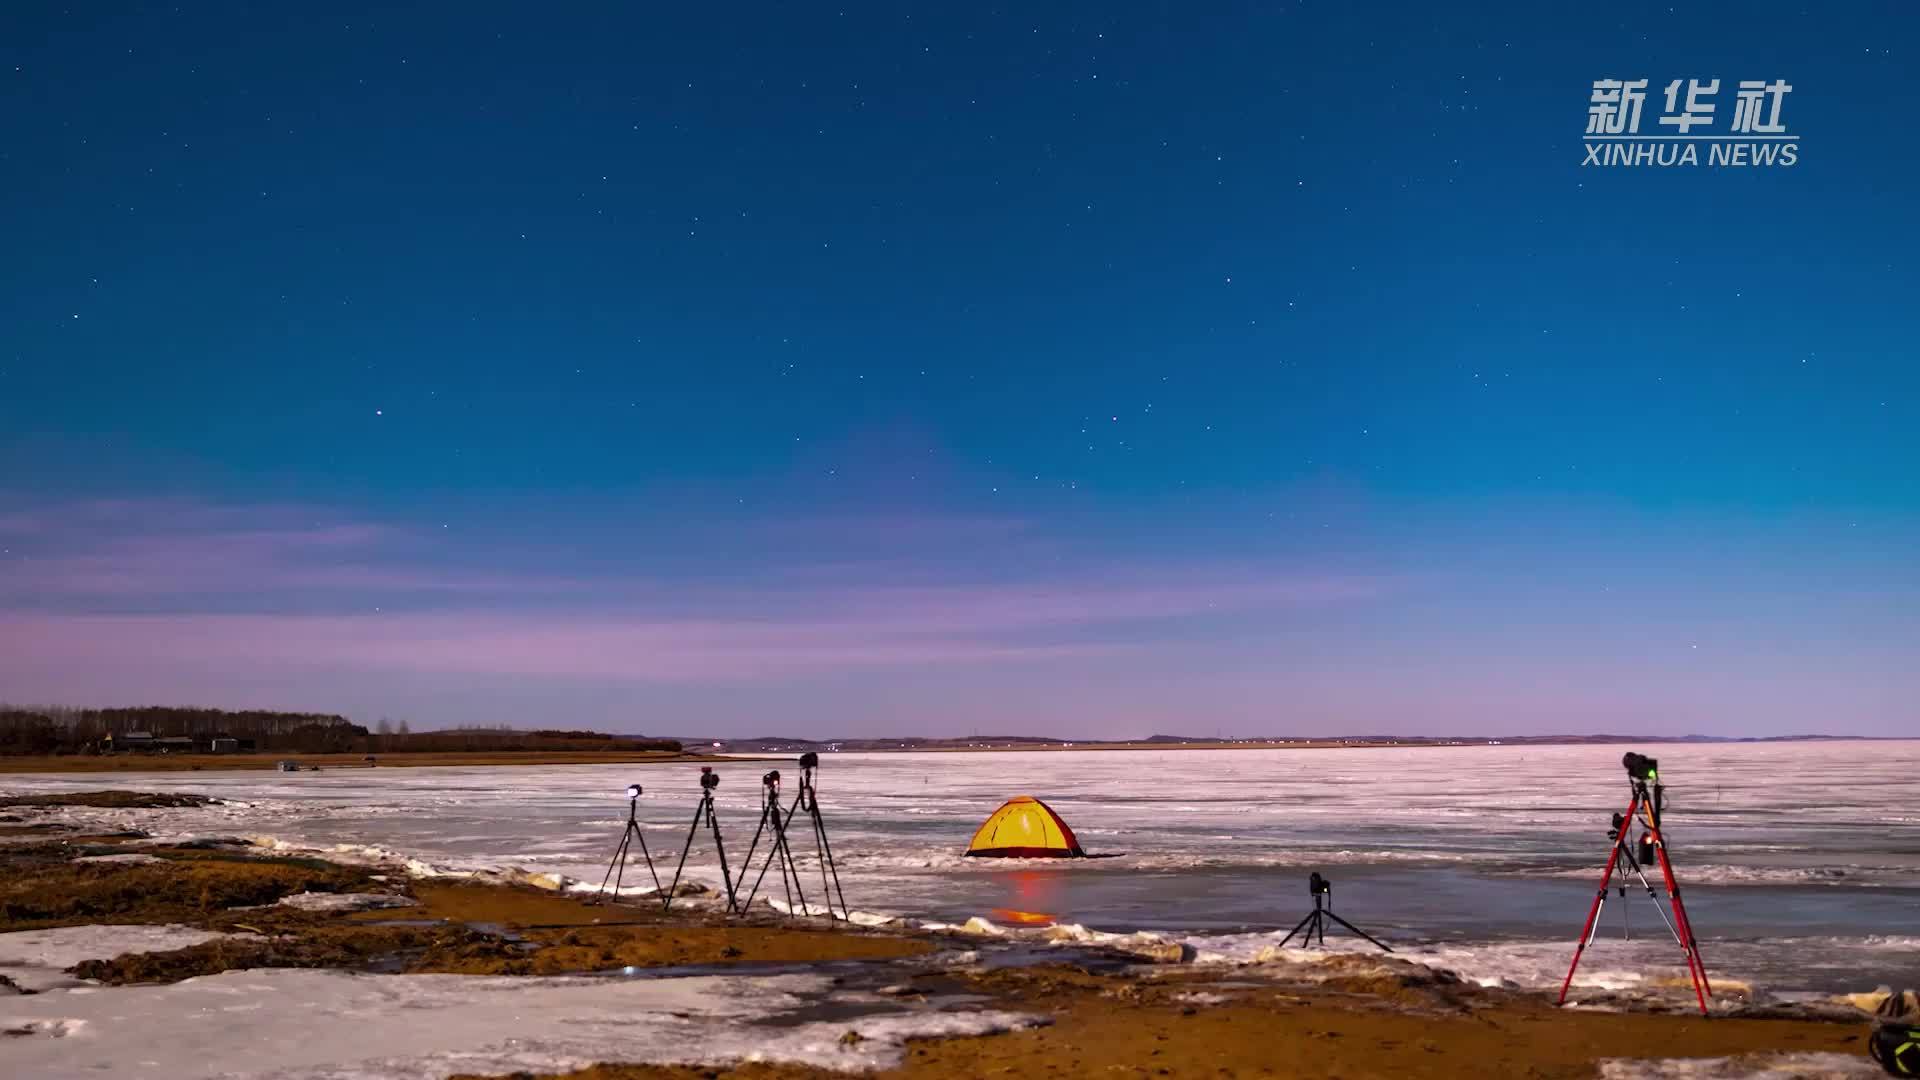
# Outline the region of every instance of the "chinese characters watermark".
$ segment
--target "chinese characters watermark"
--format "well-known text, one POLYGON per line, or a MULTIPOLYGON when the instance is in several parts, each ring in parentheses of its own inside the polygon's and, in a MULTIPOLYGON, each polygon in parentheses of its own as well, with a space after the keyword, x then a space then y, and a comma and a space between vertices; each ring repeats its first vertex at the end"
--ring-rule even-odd
POLYGON ((1582 167, 1639 166, 1697 166, 1701 164, 1734 167, 1791 167, 1799 160, 1798 134, 1790 133, 1783 119, 1783 103, 1794 87, 1784 80, 1740 80, 1736 85, 1730 113, 1718 109, 1722 85, 1721 79, 1675 78, 1656 93, 1661 103, 1657 121, 1647 133, 1642 133, 1643 112, 1650 87, 1649 78, 1593 80, 1583 144, 1586 156, 1582 167), (1715 127, 1722 116, 1728 118, 1724 126, 1715 127))

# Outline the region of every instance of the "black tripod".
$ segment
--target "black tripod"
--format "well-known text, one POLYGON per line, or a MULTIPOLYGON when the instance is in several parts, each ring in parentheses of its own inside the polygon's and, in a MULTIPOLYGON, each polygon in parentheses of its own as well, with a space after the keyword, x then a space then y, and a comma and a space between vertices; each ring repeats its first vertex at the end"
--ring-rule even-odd
MULTIPOLYGON (((1664 909, 1659 906, 1657 890, 1644 873, 1644 865, 1655 862, 1657 856, 1650 833, 1644 835, 1639 842, 1637 858, 1635 844, 1620 842, 1619 835, 1622 831, 1631 832, 1632 823, 1616 812, 1613 816, 1613 826, 1608 834, 1609 840, 1620 843, 1616 883, 1617 895, 1624 900, 1631 886, 1629 875, 1636 878, 1650 900, 1655 901, 1654 909, 1677 942, 1680 935, 1664 909)), ((1630 908, 1624 902, 1620 905, 1623 919, 1623 939, 1631 940, 1630 908)), ((1598 911, 1586 942, 1590 946, 1600 930, 1598 911)), ((1604 909, 1604 894, 1601 898, 1601 908, 1604 909)), ((1601 894, 1607 890, 1603 885, 1601 894)))
POLYGON ((727 895, 729 912, 736 908, 736 897, 722 838, 715 813, 713 791, 718 786, 719 778, 708 766, 702 766, 700 780, 702 790, 673 880, 663 899, 663 911, 670 908, 694 839, 703 820, 712 833, 727 895))
MULTIPOLYGON (((851 911, 845 900, 823 817, 819 809, 814 775, 818 765, 818 754, 809 751, 799 759, 801 775, 796 796, 783 819, 776 801, 762 817, 770 817, 775 826, 775 848, 769 852, 761 872, 762 879, 776 854, 784 853, 783 875, 791 869, 793 893, 798 896, 800 892, 798 867, 787 844, 785 828, 802 808, 809 814, 816 845, 816 854, 822 878, 821 887, 829 918, 851 921, 851 911), (839 907, 836 912, 834 904, 837 897, 839 907)), ((778 772, 768 776, 770 788, 777 789, 778 772)), ((797 910, 804 914, 810 913, 802 896, 797 910)), ((756 879, 754 893, 760 884, 756 879)), ((748 903, 754 895, 750 891, 748 903)))
POLYGON ((612 883, 614 899, 619 898, 625 868, 633 841, 638 837, 643 856, 653 880, 656 893, 661 891, 660 882, 643 834, 637 824, 637 800, 642 792, 641 786, 637 784, 628 787, 627 792, 630 801, 629 816, 624 829, 622 838, 610 863, 607 874, 595 898, 596 903, 605 897, 609 879, 612 883))
POLYGON ((743 914, 753 901, 769 869, 778 860, 782 870, 782 884, 790 913, 808 914, 799 871, 787 839, 787 827, 793 816, 792 810, 783 815, 780 804, 780 773, 774 769, 763 776, 762 815, 742 866, 749 869, 761 837, 771 823, 773 836, 760 873, 739 909, 743 914))
POLYGON ((1393 951, 1390 947, 1369 935, 1332 911, 1331 882, 1317 872, 1313 872, 1310 877, 1310 890, 1315 908, 1297 924, 1279 944, 1282 948, 1296 935, 1304 930, 1303 945, 1313 946, 1317 933, 1319 945, 1324 946, 1325 921, 1331 919, 1347 930, 1389 953, 1393 951))

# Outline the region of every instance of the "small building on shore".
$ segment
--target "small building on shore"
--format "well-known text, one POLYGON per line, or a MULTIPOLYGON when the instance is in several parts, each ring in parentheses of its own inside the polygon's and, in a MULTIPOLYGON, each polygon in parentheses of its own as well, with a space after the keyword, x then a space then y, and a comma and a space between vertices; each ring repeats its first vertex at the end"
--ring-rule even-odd
POLYGON ((155 736, 151 732, 141 731, 132 731, 118 734, 109 733, 102 741, 103 747, 110 752, 129 752, 133 751, 150 752, 157 749, 155 736))

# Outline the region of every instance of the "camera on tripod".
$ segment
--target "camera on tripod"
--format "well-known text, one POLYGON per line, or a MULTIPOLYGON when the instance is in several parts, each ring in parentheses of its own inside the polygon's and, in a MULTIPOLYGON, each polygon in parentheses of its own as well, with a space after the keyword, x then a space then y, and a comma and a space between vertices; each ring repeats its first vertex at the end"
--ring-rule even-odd
POLYGON ((714 773, 710 767, 701 766, 700 786, 704 789, 711 790, 717 787, 720 781, 718 774, 714 773))
POLYGON ((643 791, 641 784, 631 784, 626 789, 626 796, 630 799, 637 799, 642 795, 643 791))
POLYGON ((1310 873, 1309 890, 1315 907, 1280 941, 1280 947, 1284 947, 1297 936, 1302 936, 1302 946, 1311 947, 1317 942, 1324 947, 1326 922, 1330 921, 1386 952, 1392 952, 1391 947, 1334 913, 1331 892, 1331 881, 1317 871, 1310 873))
POLYGON ((1652 781, 1658 778, 1658 762, 1654 758, 1634 752, 1628 752, 1623 756, 1622 763, 1630 778, 1636 781, 1652 781))
POLYGON ((851 920, 852 914, 841 891, 838 871, 816 796, 814 774, 818 764, 818 753, 808 752, 799 757, 798 791, 784 812, 780 804, 780 771, 772 770, 763 775, 764 792, 761 819, 747 850, 746 865, 750 869, 763 835, 771 838, 758 875, 734 911, 747 911, 768 873, 776 864, 780 866, 781 889, 785 893, 788 913, 807 915, 818 913, 807 901, 798 860, 792 848, 789 829, 797 817, 804 813, 815 839, 820 875, 821 896, 825 899, 825 914, 830 918, 851 920))

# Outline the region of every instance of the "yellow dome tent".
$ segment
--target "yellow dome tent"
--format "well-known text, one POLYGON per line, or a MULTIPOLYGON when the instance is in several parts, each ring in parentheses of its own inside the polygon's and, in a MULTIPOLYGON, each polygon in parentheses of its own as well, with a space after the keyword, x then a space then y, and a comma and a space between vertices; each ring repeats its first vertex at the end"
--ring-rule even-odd
POLYGON ((1019 796, 1007 802, 991 814, 975 833, 965 855, 980 857, 1036 858, 1085 856, 1073 832, 1057 814, 1043 802, 1030 796, 1019 796))

